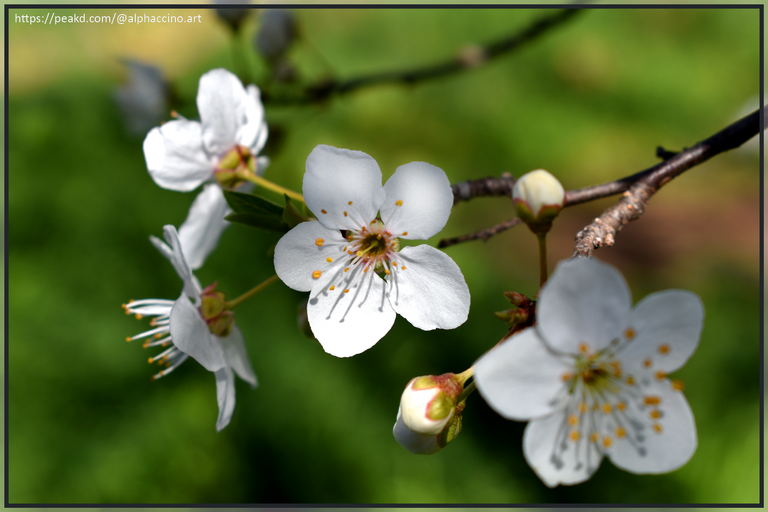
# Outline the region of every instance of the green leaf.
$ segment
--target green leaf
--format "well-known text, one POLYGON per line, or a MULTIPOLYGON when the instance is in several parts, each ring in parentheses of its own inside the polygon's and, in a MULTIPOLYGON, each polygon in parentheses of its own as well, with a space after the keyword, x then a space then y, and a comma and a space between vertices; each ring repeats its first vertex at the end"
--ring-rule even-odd
POLYGON ((262 215, 266 214, 274 216, 282 217, 284 208, 261 197, 252 194, 223 190, 225 197, 230 207, 237 214, 258 214, 262 215))
POLYGON ((286 205, 283 212, 282 219, 291 229, 300 223, 305 222, 311 220, 311 219, 298 210, 288 195, 284 195, 286 205))
POLYGON ((225 218, 229 221, 242 224, 262 230, 281 233, 285 233, 290 230, 289 226, 282 220, 282 215, 271 213, 232 213, 225 218))

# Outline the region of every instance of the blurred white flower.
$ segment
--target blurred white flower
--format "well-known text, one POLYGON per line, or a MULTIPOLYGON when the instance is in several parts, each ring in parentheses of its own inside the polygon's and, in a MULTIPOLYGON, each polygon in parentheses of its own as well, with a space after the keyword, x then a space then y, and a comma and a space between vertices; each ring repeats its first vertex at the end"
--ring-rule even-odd
POLYGON ((152 378, 157 379, 170 373, 190 356, 196 360, 205 368, 215 373, 219 411, 216 427, 218 432, 229 424, 235 405, 235 393, 234 372, 253 387, 257 385, 256 377, 249 360, 241 331, 235 324, 231 311, 225 311, 223 305, 223 295, 215 291, 215 284, 203 290, 185 260, 178 234, 173 226, 165 225, 164 234, 167 244, 152 236, 151 242, 172 264, 183 281, 183 290, 178 300, 150 299, 132 301, 122 306, 127 314, 134 314, 139 319, 146 315, 154 317, 150 323, 153 329, 128 338, 128 341, 145 338, 144 348, 159 346, 168 348, 156 356, 148 358, 150 363, 158 362, 166 367, 152 378))
POLYGON ((399 167, 385 185, 381 185, 382 174, 376 161, 365 153, 319 145, 308 156, 302 187, 307 206, 319 220, 304 222, 291 229, 277 244, 274 258, 276 271, 281 280, 293 289, 311 292, 307 308, 309 325, 326 352, 339 357, 353 356, 370 348, 389 331, 398 312, 416 327, 424 330, 456 328, 467 319, 470 300, 469 291, 461 271, 451 258, 435 248, 425 245, 399 249, 399 239, 426 239, 439 232, 447 222, 453 202, 453 194, 446 175, 441 169, 424 162, 413 162, 399 167))
POLYGON ((606 455, 617 467, 639 474, 665 473, 679 468, 689 461, 698 446, 694 416, 682 392, 682 383, 668 379, 667 374, 681 368, 697 348, 703 324, 704 310, 699 296, 686 291, 669 290, 649 295, 633 308, 627 283, 616 269, 599 261, 579 259, 561 262, 540 293, 536 314, 537 324, 514 336, 486 354, 476 363, 474 377, 478 390, 493 409, 506 418, 516 420, 529 420, 523 439, 525 459, 547 486, 576 484, 589 479, 606 455))
POLYGON ((121 61, 126 68, 128 75, 126 83, 115 90, 114 98, 126 124, 127 129, 131 134, 138 135, 145 133, 154 126, 161 122, 168 110, 168 87, 159 68, 130 59, 122 59, 121 61))

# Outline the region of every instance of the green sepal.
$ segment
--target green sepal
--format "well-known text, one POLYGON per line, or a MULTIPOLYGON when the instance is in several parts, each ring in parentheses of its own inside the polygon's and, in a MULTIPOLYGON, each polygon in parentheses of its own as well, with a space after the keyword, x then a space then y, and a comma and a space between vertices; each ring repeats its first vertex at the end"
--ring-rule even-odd
POLYGON ((459 409, 458 407, 454 416, 449 424, 439 435, 437 440, 440 447, 443 448, 457 437, 461 430, 462 424, 462 414, 463 406, 459 409))

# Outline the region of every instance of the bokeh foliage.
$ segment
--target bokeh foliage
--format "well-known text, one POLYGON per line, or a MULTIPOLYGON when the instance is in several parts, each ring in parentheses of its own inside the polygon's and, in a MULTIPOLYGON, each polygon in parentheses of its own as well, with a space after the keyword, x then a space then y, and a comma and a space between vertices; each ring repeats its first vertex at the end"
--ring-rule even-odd
MULTIPOLYGON (((155 353, 123 340, 148 326, 122 314, 121 302, 148 297, 176 298, 180 288, 179 277, 147 241, 168 223, 180 225, 194 196, 158 189, 147 175, 139 138, 127 134, 111 96, 121 77, 117 57, 153 58, 176 81, 182 115, 197 118, 194 100, 199 75, 214 67, 225 67, 264 85, 266 65, 245 51, 259 20, 255 11, 234 51, 227 31, 210 10, 202 10, 204 24, 196 30, 176 27, 10 26, 8 112, 8 342, 9 502, 19 503, 756 503, 759 498, 759 163, 756 151, 744 149, 717 157, 673 181, 654 198, 645 216, 618 235, 616 247, 598 251, 595 256, 618 266, 628 280, 636 300, 658 289, 685 288, 701 295, 707 312, 700 350, 675 377, 683 379, 698 424, 699 448, 689 465, 669 475, 638 476, 618 471, 607 460, 589 483, 547 490, 524 461, 521 446, 524 424, 502 420, 476 394, 469 400, 460 438, 434 457, 413 456, 397 445, 391 433, 402 389, 412 376, 464 371, 506 332, 492 312, 507 308, 503 290, 537 293, 536 239, 521 226, 485 242, 472 242, 446 250, 464 271, 473 299, 468 323, 453 331, 421 332, 399 318, 390 334, 369 351, 350 359, 335 359, 298 331, 295 312, 304 295, 277 284, 236 310, 260 384, 256 391, 239 381, 233 423, 217 435, 214 376, 190 360, 168 377, 152 383, 145 359, 155 353)), ((735 120, 745 103, 759 93, 759 13, 757 9, 653 9, 593 9, 513 54, 452 77, 410 86, 378 86, 317 105, 266 108, 271 134, 269 179, 299 190, 306 156, 319 143, 366 151, 378 161, 386 178, 404 163, 421 159, 443 168, 452 182, 546 167, 570 190, 619 178, 654 165, 657 144, 674 151, 694 144, 735 120)), ((468 43, 488 42, 526 26, 547 11, 518 9, 323 9, 295 11, 303 36, 290 53, 304 80, 320 80, 330 72, 342 78, 444 60, 468 43)), ((215 281, 233 298, 273 274, 271 251, 279 236, 234 225, 198 274, 203 286, 215 281)), ((457 205, 442 235, 453 236, 488 227, 514 215, 509 200, 494 197, 457 205)), ((573 236, 615 198, 565 210, 550 235, 550 262, 571 256, 573 236)))

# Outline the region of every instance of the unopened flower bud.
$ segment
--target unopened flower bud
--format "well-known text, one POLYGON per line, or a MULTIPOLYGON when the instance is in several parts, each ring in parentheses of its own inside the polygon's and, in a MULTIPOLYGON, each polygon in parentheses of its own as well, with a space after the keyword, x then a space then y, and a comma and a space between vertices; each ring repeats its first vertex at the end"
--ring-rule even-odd
POLYGON ((425 376, 412 379, 406 387, 401 397, 400 407, 404 424, 413 432, 426 435, 436 435, 440 434, 453 417, 456 408, 457 400, 463 388, 461 384, 455 380, 455 375, 450 373, 439 376, 425 376))
POLYGON ((516 211, 520 219, 524 221, 535 234, 547 233, 551 227, 552 222, 564 206, 565 202, 565 190, 558 180, 546 170, 540 169, 527 173, 518 179, 513 188, 512 196, 516 211))

